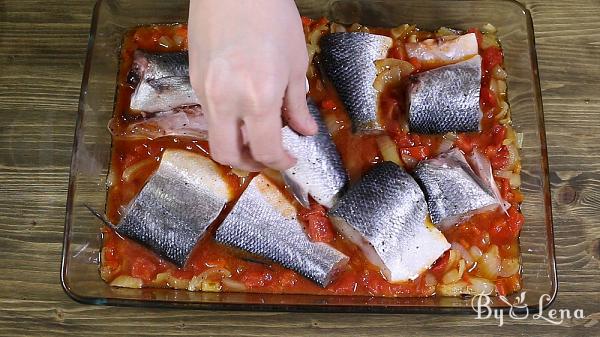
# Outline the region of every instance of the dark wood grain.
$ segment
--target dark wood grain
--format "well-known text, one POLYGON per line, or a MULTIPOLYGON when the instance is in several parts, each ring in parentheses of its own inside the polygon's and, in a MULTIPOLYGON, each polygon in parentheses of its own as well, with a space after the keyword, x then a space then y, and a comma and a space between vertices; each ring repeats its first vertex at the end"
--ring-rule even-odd
POLYGON ((540 320, 508 321, 500 329, 494 320, 476 321, 473 316, 451 315, 393 315, 221 312, 96 306, 77 304, 64 293, 59 282, 59 269, 70 158, 78 99, 93 2, 88 0, 52 1, 0 0, 0 267, 0 335, 192 335, 203 334, 219 336, 296 335, 456 335, 479 333, 521 335, 600 335, 600 185, 600 4, 599 0, 523 1, 533 14, 535 26, 549 149, 560 292, 554 308, 583 309, 588 319, 567 321, 558 327, 540 320))

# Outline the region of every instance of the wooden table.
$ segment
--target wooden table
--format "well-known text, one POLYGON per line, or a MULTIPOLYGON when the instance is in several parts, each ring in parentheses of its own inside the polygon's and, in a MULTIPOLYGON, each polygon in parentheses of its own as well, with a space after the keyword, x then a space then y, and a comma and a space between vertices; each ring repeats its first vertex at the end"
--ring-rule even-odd
POLYGON ((89 0, 52 1, 0 0, 0 267, 0 335, 34 334, 47 335, 202 334, 219 335, 457 335, 472 332, 549 335, 600 335, 600 225, 600 147, 600 4, 599 0, 524 1, 532 13, 535 25, 548 139, 560 290, 553 309, 583 309, 588 318, 584 320, 568 320, 559 326, 533 319, 518 321, 506 319, 504 327, 499 328, 494 320, 476 321, 473 316, 449 315, 393 315, 225 312, 170 310, 82 305, 71 300, 62 290, 59 281, 59 272, 68 176, 75 121, 93 2, 89 0))

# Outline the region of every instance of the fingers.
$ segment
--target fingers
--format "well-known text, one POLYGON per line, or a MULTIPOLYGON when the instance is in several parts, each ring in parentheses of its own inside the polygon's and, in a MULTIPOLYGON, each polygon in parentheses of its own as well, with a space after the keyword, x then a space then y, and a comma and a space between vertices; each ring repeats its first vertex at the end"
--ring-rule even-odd
POLYGON ((317 133, 318 127, 314 119, 310 114, 307 106, 306 97, 306 80, 304 76, 291 80, 286 91, 283 113, 283 117, 291 128, 300 133, 307 136, 313 135, 317 133))
POLYGON ((280 107, 277 105, 272 105, 267 112, 249 114, 244 119, 250 151, 253 159, 265 166, 281 171, 285 170, 291 167, 295 164, 295 159, 284 150, 282 142, 281 132, 282 124, 280 114, 280 107))
POLYGON ((264 166, 254 160, 250 154, 248 149, 243 144, 240 126, 241 122, 236 117, 222 118, 228 114, 222 114, 217 118, 215 118, 219 112, 208 113, 209 119, 209 138, 210 150, 212 159, 221 164, 248 171, 255 172, 262 170, 264 166))

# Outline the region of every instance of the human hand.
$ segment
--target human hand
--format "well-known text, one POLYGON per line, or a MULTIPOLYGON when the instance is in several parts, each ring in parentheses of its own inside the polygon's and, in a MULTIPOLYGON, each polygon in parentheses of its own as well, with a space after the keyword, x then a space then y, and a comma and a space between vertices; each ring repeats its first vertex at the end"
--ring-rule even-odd
POLYGON ((293 0, 190 0, 189 34, 190 79, 208 119, 209 143, 212 158, 219 163, 250 171, 258 171, 266 167, 278 170, 284 170, 294 165, 295 159, 283 148, 281 136, 282 116, 291 128, 304 135, 314 135, 317 131, 317 125, 309 113, 306 102, 306 73, 308 65, 308 58, 301 19, 293 0))

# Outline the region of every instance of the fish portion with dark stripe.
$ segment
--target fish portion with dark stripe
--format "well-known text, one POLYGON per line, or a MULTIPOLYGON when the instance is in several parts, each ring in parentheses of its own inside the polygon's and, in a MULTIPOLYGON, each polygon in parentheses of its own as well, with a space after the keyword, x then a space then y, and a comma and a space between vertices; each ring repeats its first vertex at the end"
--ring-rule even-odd
POLYGON ((344 32, 342 33, 333 33, 323 36, 320 40, 321 53, 320 58, 325 73, 332 83, 340 97, 351 119, 353 131, 357 133, 379 133, 383 128, 378 121, 377 113, 378 109, 378 93, 373 86, 377 73, 374 61, 385 58, 392 44, 392 39, 386 36, 357 32, 344 32))
POLYGON ((340 155, 322 118, 319 109, 310 99, 308 105, 309 111, 317 123, 318 127, 318 133, 312 136, 302 136, 287 126, 282 129, 282 137, 284 146, 290 154, 297 159, 297 164, 282 173, 285 181, 298 201, 305 207, 310 207, 308 196, 309 194, 321 205, 331 208, 337 197, 348 181, 348 176, 343 165, 340 155))
POLYGON ((482 69, 482 58, 478 55, 468 60, 420 73, 411 77, 411 83, 408 90, 410 105, 408 115, 409 130, 414 133, 427 134, 441 134, 449 132, 480 132, 483 114, 480 107, 480 96, 482 69))
POLYGON ((427 205, 422 191, 413 178, 399 166, 391 162, 384 162, 376 165, 344 194, 329 214, 334 225, 345 237, 358 245, 369 261, 379 267, 389 282, 400 282, 415 279, 441 256, 450 246, 441 232, 427 221, 427 205))
POLYGON ((127 209, 124 217, 116 227, 117 232, 147 246, 161 256, 180 267, 184 266, 189 255, 196 244, 205 233, 210 224, 214 221, 223 209, 226 203, 232 200, 234 196, 226 182, 219 173, 217 164, 208 158, 188 151, 180 150, 166 150, 163 154, 159 168, 146 184, 138 195, 127 209))
POLYGON ((296 216, 296 209, 279 189, 263 175, 258 175, 251 182, 224 221, 216 231, 216 241, 271 260, 293 270, 324 287, 328 285, 342 268, 347 264, 349 258, 329 245, 321 242, 311 242, 296 216))
POLYGON ((494 194, 473 171, 460 150, 454 149, 449 152, 441 155, 436 158, 424 161, 418 164, 414 172, 415 178, 424 189, 431 217, 434 224, 443 229, 448 228, 465 218, 475 213, 493 209, 500 206, 499 201, 495 198, 494 194))
POLYGON ((134 59, 132 69, 128 76, 131 84, 136 86, 135 90, 131 98, 130 105, 130 110, 152 113, 169 111, 182 106, 192 106, 200 104, 199 100, 194 91, 191 85, 189 75, 188 52, 148 53, 137 49, 134 55, 134 59))

